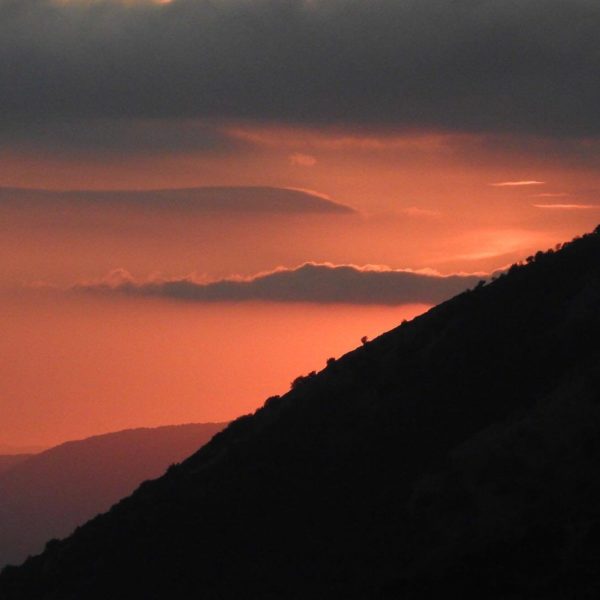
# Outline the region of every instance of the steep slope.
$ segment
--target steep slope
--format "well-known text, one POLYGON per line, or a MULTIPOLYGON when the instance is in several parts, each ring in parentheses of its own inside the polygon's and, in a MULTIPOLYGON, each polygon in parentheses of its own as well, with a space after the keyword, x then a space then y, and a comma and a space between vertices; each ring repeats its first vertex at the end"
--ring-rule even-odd
POLYGON ((223 428, 226 424, 190 424, 177 426, 128 430, 65 443, 22 461, 0 475, 0 566, 23 561, 30 554, 39 553, 50 538, 67 536, 78 525, 106 510, 121 498, 131 493, 142 481, 161 475, 170 464, 183 460, 223 428))
POLYGON ((287 395, 270 398, 257 413, 237 420, 194 455, 159 479, 142 485, 132 496, 18 568, 6 569, 0 578, 1 599, 190 598, 428 598, 448 595, 447 591, 483 598, 565 598, 577 583, 577 597, 594 597, 600 582, 600 490, 598 486, 600 415, 600 229, 557 250, 538 254, 490 284, 466 292, 333 362, 319 374, 297 379, 287 395))

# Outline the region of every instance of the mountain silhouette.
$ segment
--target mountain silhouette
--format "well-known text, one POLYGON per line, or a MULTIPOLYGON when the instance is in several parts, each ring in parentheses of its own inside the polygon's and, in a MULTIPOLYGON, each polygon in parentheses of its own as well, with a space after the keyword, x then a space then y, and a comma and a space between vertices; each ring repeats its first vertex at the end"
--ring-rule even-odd
POLYGON ((12 465, 3 469, 0 460, 0 566, 23 561, 28 555, 41 552, 50 538, 67 536, 78 526, 98 514, 107 510, 116 502, 133 491, 142 481, 162 475, 170 464, 183 460, 226 425, 222 423, 211 423, 132 429, 65 443, 30 457, 12 456, 12 465))
POLYGON ((464 293, 328 364, 323 371, 296 379, 287 394, 270 398, 255 414, 239 418, 188 459, 82 527, 66 540, 49 542, 44 553, 20 566, 5 569, 0 577, 0 599, 53 599, 338 599, 471 597, 480 599, 593 598, 600 590, 600 227, 594 232, 548 252, 539 252, 494 281, 464 293))

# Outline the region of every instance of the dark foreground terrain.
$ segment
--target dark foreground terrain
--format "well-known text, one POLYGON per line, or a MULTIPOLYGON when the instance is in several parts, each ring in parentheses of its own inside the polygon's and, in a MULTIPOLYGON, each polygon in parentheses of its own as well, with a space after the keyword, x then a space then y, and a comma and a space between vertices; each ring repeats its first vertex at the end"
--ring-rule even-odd
POLYGON ((20 567, 6 569, 0 578, 1 599, 203 599, 428 598, 529 599, 597 598, 600 591, 600 251, 600 229, 555 251, 540 253, 493 282, 460 295, 326 366, 322 372, 296 380, 290 392, 270 400, 253 415, 238 419, 200 451, 156 481, 145 483, 130 497, 20 567))

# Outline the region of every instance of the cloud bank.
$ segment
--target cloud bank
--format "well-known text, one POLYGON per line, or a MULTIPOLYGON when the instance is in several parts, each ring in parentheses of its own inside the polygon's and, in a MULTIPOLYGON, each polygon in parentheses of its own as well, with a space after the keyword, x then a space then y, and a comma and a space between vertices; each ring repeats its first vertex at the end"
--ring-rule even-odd
POLYGON ((74 291, 104 294, 121 294, 131 296, 164 298, 203 303, 257 301, 282 302, 337 303, 365 305, 397 305, 413 303, 437 304, 477 284, 481 277, 470 275, 458 275, 446 276, 402 270, 363 268, 351 265, 334 265, 326 263, 306 263, 294 269, 279 269, 246 279, 226 279, 210 282, 204 282, 189 278, 138 281, 124 270, 117 270, 101 281, 78 284, 70 289, 74 291))
POLYGON ((439 0, 400 1, 310 0, 175 0, 169 3, 100 1, 0 0, 0 130, 5 138, 32 124, 84 120, 224 119, 323 124, 352 124, 410 129, 531 134, 549 136, 595 136, 600 134, 600 35, 600 3, 593 0, 439 0))
POLYGON ((296 189, 269 187, 199 187, 197 188, 149 190, 134 191, 130 190, 72 190, 62 191, 14 188, 0 188, 0 208, 4 206, 28 208, 35 207, 56 209, 65 205, 81 207, 167 209, 171 212, 175 211, 201 213, 294 214, 351 214, 356 212, 350 207, 333 201, 315 192, 296 189))
POLYGON ((90 155, 103 156, 127 156, 133 154, 146 157, 167 154, 200 154, 221 155, 236 151, 242 153, 248 144, 213 125, 188 119, 169 119, 125 117, 114 118, 104 117, 55 117, 39 114, 26 119, 4 122, 0 115, 0 149, 27 153, 44 150, 54 156, 58 154, 80 158, 90 155))

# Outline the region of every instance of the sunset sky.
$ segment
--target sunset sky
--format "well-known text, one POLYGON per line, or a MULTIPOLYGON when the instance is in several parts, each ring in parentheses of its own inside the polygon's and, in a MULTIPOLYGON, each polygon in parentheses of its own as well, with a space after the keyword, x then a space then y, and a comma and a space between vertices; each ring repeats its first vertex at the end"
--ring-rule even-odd
POLYGON ((600 4, 595 0, 199 0, 0 0, 0 446, 45 445, 128 427, 230 419, 255 409, 270 395, 285 392, 296 375, 323 368, 327 359, 353 349, 364 335, 375 336, 516 261, 594 228, 600 221, 600 4))

